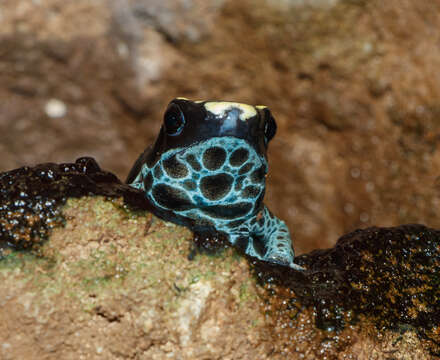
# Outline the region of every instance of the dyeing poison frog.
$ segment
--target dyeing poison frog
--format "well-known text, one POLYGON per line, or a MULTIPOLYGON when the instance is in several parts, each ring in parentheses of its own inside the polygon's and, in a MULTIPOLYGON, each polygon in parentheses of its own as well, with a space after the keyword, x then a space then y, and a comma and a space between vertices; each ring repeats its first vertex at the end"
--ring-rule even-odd
POLYGON ((267 152, 268 143, 276 134, 276 123, 268 107, 221 101, 191 101, 184 98, 178 98, 171 101, 164 115, 164 120, 157 140, 139 156, 129 174, 126 182, 132 186, 145 192, 146 199, 153 207, 155 215, 166 220, 186 226, 196 232, 212 234, 216 231, 225 235, 231 244, 243 250, 246 254, 264 261, 284 265, 299 270, 304 269, 293 262, 294 256, 289 231, 284 222, 273 215, 263 203, 266 175, 268 171, 267 152))

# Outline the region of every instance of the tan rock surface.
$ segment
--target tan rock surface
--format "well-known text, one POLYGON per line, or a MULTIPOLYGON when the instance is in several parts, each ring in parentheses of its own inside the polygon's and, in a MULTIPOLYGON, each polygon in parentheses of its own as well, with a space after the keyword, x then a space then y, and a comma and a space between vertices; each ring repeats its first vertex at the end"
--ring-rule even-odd
POLYGON ((253 282, 249 277, 247 262, 230 251, 219 257, 198 256, 192 262, 187 259, 191 236, 188 230, 161 221, 145 213, 133 214, 123 208, 120 201, 104 201, 99 199, 83 198, 79 200, 70 200, 64 213, 68 220, 64 228, 55 229, 50 239, 40 252, 44 259, 32 259, 30 255, 18 255, 0 263, 0 291, 2 295, 0 305, 0 358, 5 359, 186 359, 218 358, 228 359, 250 358, 266 359, 270 349, 264 317, 259 310, 258 299, 253 282))
POLYGON ((428 351, 433 345, 420 338, 410 328, 401 334, 397 331, 379 331, 366 319, 337 331, 317 329, 317 313, 295 301, 289 289, 276 290, 280 296, 267 296, 271 292, 257 284, 247 261, 231 248, 216 256, 197 255, 194 260, 188 260, 192 234, 186 229, 164 222, 144 212, 130 212, 119 199, 85 198, 69 200, 63 211, 66 221, 65 227, 54 229, 50 238, 39 250, 39 257, 24 253, 14 253, 0 262, 0 359, 6 359, 290 359, 388 359, 391 353, 394 359, 432 359, 428 351))

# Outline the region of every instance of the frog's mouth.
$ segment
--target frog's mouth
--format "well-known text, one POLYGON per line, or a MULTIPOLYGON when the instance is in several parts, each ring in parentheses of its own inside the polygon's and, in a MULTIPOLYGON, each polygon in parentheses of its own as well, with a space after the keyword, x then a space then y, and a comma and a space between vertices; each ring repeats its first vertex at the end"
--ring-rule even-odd
POLYGON ((163 154, 160 160, 150 169, 143 169, 144 176, 143 183, 147 196, 154 205, 164 209, 180 213, 184 216, 193 218, 202 216, 207 218, 228 220, 246 217, 255 212, 259 207, 264 196, 265 178, 267 171, 267 163, 264 157, 260 156, 245 140, 229 137, 220 137, 206 140, 184 149, 173 149, 163 154))

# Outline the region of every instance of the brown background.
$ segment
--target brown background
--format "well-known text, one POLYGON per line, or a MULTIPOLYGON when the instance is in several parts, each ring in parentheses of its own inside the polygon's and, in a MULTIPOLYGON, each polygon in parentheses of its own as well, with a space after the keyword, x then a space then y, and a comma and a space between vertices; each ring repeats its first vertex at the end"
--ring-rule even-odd
POLYGON ((388 226, 411 222, 420 222, 432 227, 440 227, 436 214, 439 202, 440 146, 440 1, 382 0, 256 0, 192 0, 71 1, 57 0, 24 1, 4 0, 0 4, 0 171, 48 161, 70 162, 83 155, 94 156, 102 166, 124 179, 137 155, 156 137, 163 111, 170 99, 180 96, 196 99, 223 99, 270 106, 278 122, 279 131, 270 148, 270 172, 266 202, 276 214, 285 219, 294 235, 297 253, 331 246, 340 235, 356 228, 374 225, 388 226), (50 116, 51 98, 63 102, 66 113, 60 117, 50 116))

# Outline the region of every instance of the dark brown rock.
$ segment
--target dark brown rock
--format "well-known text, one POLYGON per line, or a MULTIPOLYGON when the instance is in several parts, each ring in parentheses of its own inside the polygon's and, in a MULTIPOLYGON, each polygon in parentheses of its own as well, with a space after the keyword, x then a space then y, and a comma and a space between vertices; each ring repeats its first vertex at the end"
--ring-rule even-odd
POLYGON ((85 196, 103 196, 117 198, 123 196, 127 203, 140 209, 146 209, 146 204, 141 192, 120 182, 116 175, 102 170, 93 158, 80 158, 74 163, 57 164, 51 163, 40 164, 34 167, 24 167, 0 174, 0 250, 9 247, 16 249, 27 249, 34 248, 48 237, 49 231, 55 227, 63 224, 65 219, 62 215, 61 210, 68 198, 77 198, 85 196))
MULTIPOLYGON (((379 228, 375 227, 356 231, 340 238, 334 248, 314 251, 296 258, 296 262, 307 269, 304 273, 264 263, 256 263, 254 269, 255 273, 267 292, 265 297, 274 316, 285 333, 290 332, 295 338, 296 320, 302 311, 306 312, 317 328, 329 333, 336 334, 351 326, 360 323, 363 328, 372 323, 378 333, 388 330, 398 331, 402 334, 408 331, 415 331, 420 338, 426 341, 425 346, 433 354, 440 356, 440 338, 438 332, 440 321, 440 291, 438 270, 440 266, 440 231, 417 224, 388 228, 379 228)), ((277 344, 282 348, 294 351, 296 345, 294 341, 289 344, 277 344)))

